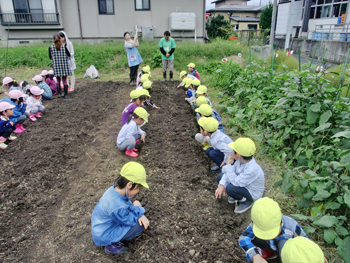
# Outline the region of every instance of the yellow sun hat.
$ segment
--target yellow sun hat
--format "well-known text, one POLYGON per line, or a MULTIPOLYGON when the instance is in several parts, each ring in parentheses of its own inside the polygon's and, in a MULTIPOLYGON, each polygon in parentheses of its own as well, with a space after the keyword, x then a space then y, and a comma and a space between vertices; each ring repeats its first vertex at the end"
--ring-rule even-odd
POLYGON ((263 197, 254 202, 251 212, 251 217, 253 224, 253 231, 254 235, 260 239, 266 240, 270 240, 276 238, 280 231, 282 216, 281 210, 277 202, 267 197, 263 197))
POLYGON ((200 87, 200 80, 196 79, 192 79, 191 84, 198 87, 199 85, 200 87))
POLYGON ((152 82, 148 80, 143 83, 143 87, 144 89, 148 89, 152 87, 152 82))
POLYGON ((256 150, 255 143, 249 138, 240 138, 235 141, 229 144, 228 146, 234 150, 237 153, 242 156, 247 157, 253 156, 256 150))
POLYGON ((190 78, 184 78, 182 82, 183 82, 184 86, 187 88, 191 85, 192 79, 190 78))
POLYGON ((208 102, 205 96, 201 96, 197 98, 196 101, 196 105, 199 107, 204 104, 208 104, 208 102))
POLYGON ((283 263, 324 263, 325 261, 324 255, 320 247, 316 243, 305 237, 300 236, 293 238, 289 239, 284 245, 281 252, 281 259, 283 263))
POLYGON ((142 67, 142 71, 146 73, 149 73, 150 72, 150 68, 147 64, 147 66, 142 67))
POLYGON ((148 115, 147 111, 143 108, 141 107, 137 107, 134 111, 135 114, 137 115, 147 123, 148 123, 148 115))
POLYGON ((186 66, 188 67, 195 68, 195 64, 194 63, 190 63, 186 66))
POLYGON ((207 87, 203 85, 200 85, 197 89, 196 94, 206 94, 207 92, 207 87))
POLYGON ((217 120, 215 118, 211 117, 203 117, 198 120, 198 123, 203 129, 204 130, 210 133, 215 132, 218 128, 219 124, 217 120))
POLYGON ((130 95, 131 99, 135 99, 140 97, 140 93, 139 90, 132 90, 130 93, 130 95))
POLYGON ((126 163, 122 168, 120 172, 120 175, 130 181, 141 185, 146 188, 150 188, 149 187, 146 181, 146 172, 144 167, 140 164, 136 162, 131 162, 133 161, 126 163))
POLYGON ((144 83, 144 82, 149 80, 149 74, 143 74, 141 77, 141 82, 144 83))
POLYGON ((180 74, 180 78, 181 78, 185 75, 187 75, 187 72, 185 71, 181 71, 180 74))
POLYGON ((138 90, 140 92, 140 96, 143 95, 148 96, 146 97, 151 97, 148 90, 146 89, 142 89, 138 90))
POLYGON ((195 110, 197 112, 206 117, 211 117, 213 111, 211 106, 207 104, 203 104, 195 110))

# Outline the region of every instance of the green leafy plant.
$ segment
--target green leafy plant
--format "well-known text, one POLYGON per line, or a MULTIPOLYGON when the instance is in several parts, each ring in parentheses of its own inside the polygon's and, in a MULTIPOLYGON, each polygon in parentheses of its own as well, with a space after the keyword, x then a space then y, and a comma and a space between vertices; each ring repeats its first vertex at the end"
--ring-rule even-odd
POLYGON ((155 53, 154 54, 151 61, 151 68, 157 68, 162 67, 162 58, 161 53, 162 52, 158 51, 155 53))

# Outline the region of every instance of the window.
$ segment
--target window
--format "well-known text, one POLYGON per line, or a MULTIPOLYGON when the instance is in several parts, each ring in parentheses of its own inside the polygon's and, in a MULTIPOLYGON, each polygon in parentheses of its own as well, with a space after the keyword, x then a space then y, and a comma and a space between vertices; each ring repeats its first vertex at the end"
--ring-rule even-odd
POLYGON ((248 30, 252 30, 257 29, 257 25, 255 24, 248 24, 248 30))
POLYGON ((310 19, 327 18, 333 18, 341 16, 341 15, 346 13, 347 5, 348 0, 311 0, 311 7, 312 5, 310 12, 310 19))
POLYGON ((99 12, 99 14, 114 14, 114 1, 112 0, 98 0, 99 12))
POLYGON ((0 16, 2 25, 15 24, 25 24, 29 25, 34 24, 59 24, 58 15, 56 8, 56 0, 6 0, 1 2, 2 6, 0 16))
POLYGON ((135 10, 138 11, 146 10, 150 10, 150 0, 135 0, 135 10))

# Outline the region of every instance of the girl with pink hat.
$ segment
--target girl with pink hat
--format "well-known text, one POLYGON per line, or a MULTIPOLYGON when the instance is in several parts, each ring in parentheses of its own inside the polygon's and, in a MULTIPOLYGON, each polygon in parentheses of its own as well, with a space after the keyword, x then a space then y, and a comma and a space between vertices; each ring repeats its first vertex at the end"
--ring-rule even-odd
POLYGON ((17 81, 12 79, 11 77, 5 77, 4 79, 3 77, 2 84, 5 88, 9 89, 9 91, 14 90, 18 90, 22 92, 23 94, 24 92, 20 87, 18 82, 17 84, 17 81))
POLYGON ((8 95, 9 95, 9 98, 4 98, 6 99, 1 100, 1 102, 7 102, 14 106, 13 111, 13 115, 9 117, 9 120, 15 124, 15 128, 17 128, 13 131, 16 133, 21 133, 27 130, 23 127, 24 120, 25 121, 29 116, 29 114, 25 112, 27 106, 26 101, 22 98, 26 95, 21 92, 22 91, 16 90, 11 90, 8 95))
POLYGON ((0 149, 4 149, 8 146, 4 143, 8 140, 15 140, 17 137, 11 135, 15 128, 14 123, 9 120, 9 119, 13 114, 13 109, 15 106, 7 102, 0 102, 0 149))
POLYGON ((31 79, 34 80, 39 88, 43 90, 42 96, 42 100, 50 100, 52 97, 52 91, 50 87, 44 81, 43 83, 43 79, 41 75, 35 75, 34 78, 31 79))
POLYGON ((54 74, 53 70, 48 70, 50 71, 44 70, 41 74, 41 76, 45 77, 45 83, 49 86, 52 91, 53 95, 56 95, 57 93, 56 81, 54 79, 54 74), (45 74, 44 76, 42 75, 45 74))
POLYGON ((37 121, 36 117, 37 118, 41 118, 41 113, 44 111, 45 107, 43 106, 41 101, 42 95, 44 92, 43 90, 36 86, 32 86, 30 90, 30 95, 28 99, 27 100, 27 104, 26 113, 30 114, 29 115, 29 119, 32 121, 37 121))

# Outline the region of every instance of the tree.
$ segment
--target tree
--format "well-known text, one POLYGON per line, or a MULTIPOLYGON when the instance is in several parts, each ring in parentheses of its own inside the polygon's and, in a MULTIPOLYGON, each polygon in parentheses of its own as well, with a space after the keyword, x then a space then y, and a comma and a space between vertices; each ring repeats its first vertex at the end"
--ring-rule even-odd
POLYGON ((208 23, 207 21, 206 28, 209 38, 215 38, 220 37, 218 38, 228 39, 230 35, 231 29, 230 23, 226 20, 225 19, 223 15, 218 15, 218 16, 211 17, 209 22, 208 23))
POLYGON ((271 24, 273 8, 273 4, 270 2, 262 11, 260 18, 260 22, 259 24, 262 29, 269 29, 271 28, 271 24))

